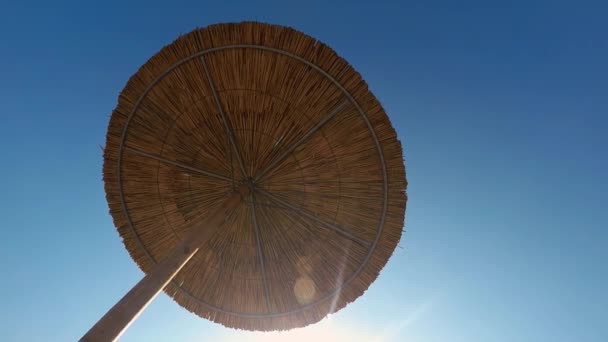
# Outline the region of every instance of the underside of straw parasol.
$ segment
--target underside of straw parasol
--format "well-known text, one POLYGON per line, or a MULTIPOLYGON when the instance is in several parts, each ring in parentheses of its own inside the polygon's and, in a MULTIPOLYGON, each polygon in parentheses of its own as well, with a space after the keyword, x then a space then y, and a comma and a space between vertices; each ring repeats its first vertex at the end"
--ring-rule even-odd
POLYGON ((245 184, 251 190, 217 230, 163 290, 179 304, 202 317, 230 327, 251 330, 282 330, 309 325, 340 309, 363 294, 385 265, 401 237, 405 212, 407 184, 401 146, 386 114, 359 74, 327 45, 291 28, 254 22, 219 24, 192 31, 160 50, 131 77, 120 96, 109 125, 103 167, 105 187, 111 215, 128 252, 146 274, 182 240, 191 227, 204 224, 206 218, 234 189, 245 184))

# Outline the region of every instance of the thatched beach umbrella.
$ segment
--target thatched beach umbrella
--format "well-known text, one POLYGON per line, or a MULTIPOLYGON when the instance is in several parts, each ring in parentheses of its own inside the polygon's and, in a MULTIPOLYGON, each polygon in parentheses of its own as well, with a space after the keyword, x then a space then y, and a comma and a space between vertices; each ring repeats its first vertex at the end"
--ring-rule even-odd
POLYGON ((358 298, 376 278, 401 238, 406 200, 406 181, 401 146, 386 114, 359 74, 327 45, 291 28, 252 22, 215 25, 192 31, 160 50, 133 75, 120 95, 108 127, 103 172, 109 209, 126 248, 146 276, 82 338, 86 340, 113 340, 161 289, 187 310, 228 327, 252 330, 284 330, 314 323, 358 298))

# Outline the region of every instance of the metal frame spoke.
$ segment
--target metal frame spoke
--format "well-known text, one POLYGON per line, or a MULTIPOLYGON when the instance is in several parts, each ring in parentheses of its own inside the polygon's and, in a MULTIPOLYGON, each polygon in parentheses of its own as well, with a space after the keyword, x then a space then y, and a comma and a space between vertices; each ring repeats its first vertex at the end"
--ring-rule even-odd
POLYGON ((256 175, 254 179, 255 183, 261 181, 264 176, 269 172, 276 166, 285 159, 298 147, 303 143, 311 136, 320 129, 328 122, 338 114, 349 103, 349 99, 343 101, 336 107, 325 117, 316 125, 309 130, 304 136, 294 143, 277 158, 270 164, 256 175))
POLYGON ((129 147, 125 147, 124 150, 134 154, 152 159, 168 164, 175 166, 197 173, 211 177, 228 181, 232 183, 232 179, 228 177, 212 172, 192 167, 182 163, 166 159, 161 157, 157 155, 151 154, 129 147))
POLYGON ((262 249, 260 229, 257 219, 255 194, 252 191, 251 195, 252 215, 252 223, 254 228, 256 239, 258 258, 260 264, 265 295, 267 309, 270 313, 271 310, 270 301, 270 292, 268 286, 266 275, 265 263, 264 259, 265 257, 262 249))
MULTIPOLYGON (((215 101, 222 119, 226 132, 228 135, 231 145, 235 152, 243 178, 246 178, 247 176, 241 156, 240 152, 237 146, 235 137, 233 129, 230 126, 226 115, 224 111, 218 95, 216 89, 215 85, 212 79, 206 62, 204 56, 200 56, 201 62, 215 101)), ((229 162, 232 163, 232 161, 229 162)))
POLYGON ((254 189, 259 192, 273 201, 301 215, 317 222, 331 229, 355 242, 368 248, 372 244, 362 239, 357 237, 343 228, 336 225, 328 222, 305 209, 296 206, 286 201, 281 199, 270 193, 264 190, 259 188, 254 189))

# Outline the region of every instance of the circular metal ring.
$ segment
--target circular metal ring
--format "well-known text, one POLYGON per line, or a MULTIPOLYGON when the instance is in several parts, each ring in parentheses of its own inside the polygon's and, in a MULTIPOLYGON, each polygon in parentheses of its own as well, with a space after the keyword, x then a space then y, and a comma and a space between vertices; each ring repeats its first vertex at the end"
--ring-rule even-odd
POLYGON ((205 302, 199 298, 194 296, 173 280, 172 283, 191 299, 215 311, 235 316, 251 318, 278 317, 305 310, 338 295, 348 284, 358 276, 369 261, 383 231, 388 205, 388 178, 384 155, 376 134, 367 116, 349 92, 334 78, 318 66, 299 56, 283 50, 264 46, 248 44, 235 44, 203 50, 176 62, 149 84, 137 101, 129 115, 124 127, 119 147, 117 178, 122 208, 128 224, 141 248, 153 263, 158 263, 142 243, 135 229, 127 209, 122 187, 121 166, 125 140, 130 122, 142 101, 156 84, 175 69, 184 63, 198 57, 215 52, 230 49, 254 49, 273 52, 293 58, 316 70, 338 87, 349 101, 357 110, 366 124, 376 147, 382 169, 384 197, 381 219, 376 232, 376 236, 369 248, 369 252, 357 270, 338 288, 315 301, 292 310, 278 313, 258 314, 242 313, 227 311, 205 302))

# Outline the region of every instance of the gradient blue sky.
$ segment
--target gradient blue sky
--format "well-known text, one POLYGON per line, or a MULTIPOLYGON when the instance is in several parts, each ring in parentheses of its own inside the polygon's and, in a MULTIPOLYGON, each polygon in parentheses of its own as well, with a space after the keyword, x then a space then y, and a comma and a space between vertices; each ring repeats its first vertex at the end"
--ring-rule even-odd
MULTIPOLYGON (((403 1, 399 3, 338 1, 289 2, 116 2, 13 1, 0 3, 0 203, 2 239, 0 250, 0 341, 75 341, 143 275, 124 249, 109 217, 101 178, 102 152, 109 115, 126 80, 143 62, 178 35, 215 22, 257 20, 292 26, 328 43, 360 71, 389 114, 403 142, 410 187, 405 236, 379 278, 362 298, 320 324, 294 333, 321 341, 323 337, 386 341, 556 341, 608 341, 608 225, 607 214, 608 120, 608 5, 583 1, 403 1)), ((265 335, 235 332, 191 315, 163 294, 141 315, 124 336, 124 341, 199 341, 282 340, 292 335, 265 335)))

